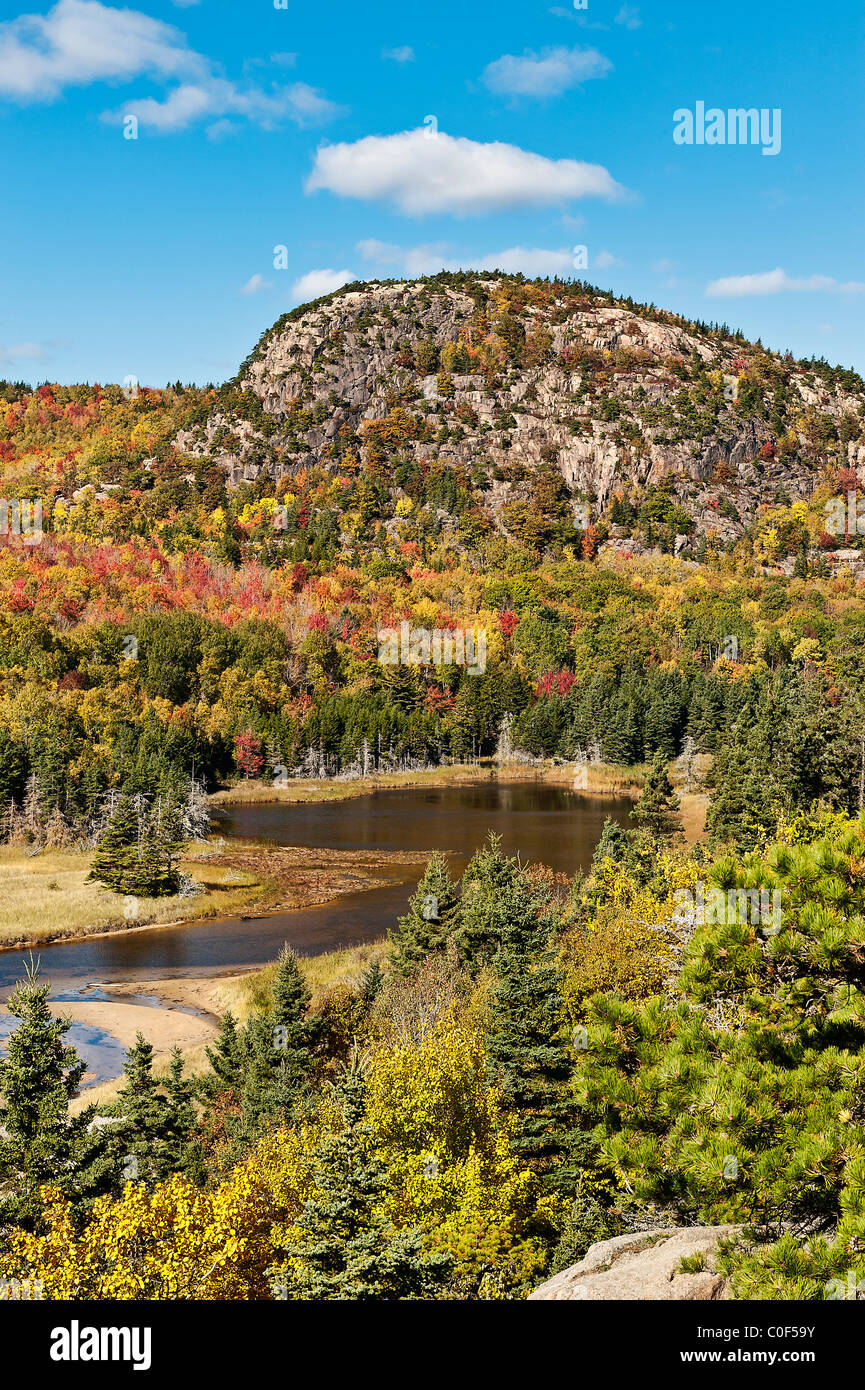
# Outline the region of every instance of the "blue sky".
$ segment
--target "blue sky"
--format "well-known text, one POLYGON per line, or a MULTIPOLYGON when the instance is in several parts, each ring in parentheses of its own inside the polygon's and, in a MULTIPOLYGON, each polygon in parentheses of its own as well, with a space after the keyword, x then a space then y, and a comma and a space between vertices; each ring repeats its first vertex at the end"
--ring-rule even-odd
POLYGON ((125 8, 88 0, 64 0, 38 8, 2 0, 0 27, 0 149, 5 186, 0 287, 0 375, 34 381, 220 381, 230 374, 279 313, 345 279, 418 274, 457 264, 575 275, 695 317, 725 321, 770 346, 865 369, 862 110, 865 9, 857 0, 621 4, 621 0, 479 3, 288 4, 278 10, 270 0, 142 0, 125 8), (781 151, 764 155, 761 145, 675 143, 674 112, 704 107, 781 110, 781 151), (588 248, 588 270, 572 269, 577 246, 588 248), (277 246, 287 247, 284 268, 273 265, 277 246))

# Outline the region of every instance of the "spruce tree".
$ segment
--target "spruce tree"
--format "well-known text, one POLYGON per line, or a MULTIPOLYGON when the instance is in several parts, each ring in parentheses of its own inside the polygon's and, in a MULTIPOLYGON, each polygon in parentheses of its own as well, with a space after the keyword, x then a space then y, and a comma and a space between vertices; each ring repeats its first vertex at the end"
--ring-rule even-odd
POLYGON ((139 817, 131 797, 124 795, 119 799, 107 824, 100 837, 91 864, 87 880, 101 882, 112 891, 125 894, 135 892, 130 885, 136 882, 139 853, 139 817))
POLYGON ((446 857, 436 850, 431 857, 415 892, 408 904, 408 911, 388 933, 392 948, 391 959, 393 968, 399 975, 408 976, 432 953, 443 951, 456 926, 459 901, 457 889, 450 875, 446 857))
POLYGON ((123 795, 119 800, 98 842, 88 877, 88 881, 99 881, 116 893, 152 897, 167 896, 176 892, 178 885, 177 862, 182 842, 179 812, 161 799, 147 813, 131 796, 123 795))
POLYGON ((572 1051, 565 1035, 565 1011, 550 939, 552 925, 544 898, 522 874, 502 892, 500 902, 501 940, 493 960, 495 981, 490 994, 490 1022, 487 1042, 488 1080, 500 1090, 504 1104, 517 1118, 511 1149, 518 1159, 538 1173, 546 1187, 572 1195, 588 1143, 578 1131, 578 1109, 569 1084, 573 1067, 572 1051))
POLYGON ((312 1172, 315 1195, 307 1201, 296 1223, 301 1237, 286 1249, 287 1265, 272 1272, 275 1286, 283 1296, 293 1300, 328 1301, 414 1300, 439 1298, 453 1263, 447 1253, 425 1250, 422 1232, 415 1228, 395 1229, 384 1211, 387 1171, 372 1146, 370 1128, 365 1119, 365 1088, 360 1074, 348 1070, 335 1094, 342 1121, 339 1131, 326 1135, 313 1155, 312 1172))
POLYGON ((265 1011, 251 1020, 247 1027, 248 1050, 242 1094, 242 1115, 237 1137, 242 1144, 249 1142, 263 1130, 287 1121, 301 1098, 308 1089, 314 1049, 320 1033, 319 1020, 308 1013, 311 996, 296 955, 286 946, 279 957, 272 992, 272 1002, 265 1011))
POLYGON ((458 928, 456 936, 460 953, 471 971, 475 972, 492 961, 507 924, 505 895, 513 891, 515 883, 522 878, 518 861, 503 854, 500 837, 490 832, 487 844, 472 857, 463 875, 458 928))
POLYGON ((165 1083, 168 1112, 168 1122, 165 1140, 166 1157, 171 1172, 183 1173, 194 1181, 203 1182, 206 1176, 198 1133, 198 1126, 194 1100, 194 1089, 192 1083, 185 1078, 183 1058, 179 1048, 175 1047, 171 1054, 168 1078, 165 1083))
POLYGON ((764 761, 741 746, 735 744, 719 753, 711 774, 713 793, 706 817, 706 828, 711 848, 727 845, 741 853, 749 852, 767 834, 775 828, 782 808, 774 792, 771 774, 764 761))
POLYGON ((237 1022, 231 1011, 227 1010, 221 1019, 214 1046, 204 1048, 211 1071, 199 1081, 199 1090, 205 1097, 212 1098, 220 1092, 233 1089, 239 1093, 243 1085, 248 1055, 248 1050, 245 1035, 238 1029, 237 1022))
POLYGON ((365 972, 360 982, 360 997, 363 1013, 368 1013, 381 991, 384 981, 384 972, 379 961, 375 959, 365 972))
POLYGON ((123 1072, 125 1078, 111 1112, 122 1121, 110 1132, 110 1142, 121 1168, 121 1179, 154 1183, 170 1175, 176 1155, 171 1108, 153 1073, 153 1047, 139 1031, 134 1045, 127 1051, 123 1072))
POLYGON ((159 797, 146 818, 138 861, 136 886, 129 890, 150 897, 170 896, 178 891, 178 861, 183 842, 180 814, 176 808, 159 797))
POLYGON ((677 814, 680 799, 675 795, 669 776, 664 755, 659 751, 655 756, 638 800, 630 815, 639 827, 647 829, 658 840, 668 840, 683 834, 677 814))
POLYGON ((89 1135, 87 1127, 94 1114, 92 1106, 75 1117, 69 1115, 69 1102, 75 1094, 87 1066, 72 1046, 62 1042, 72 1020, 53 1018, 47 1001, 49 982, 39 983, 39 963, 25 966, 25 980, 16 987, 7 1004, 10 1013, 22 1021, 9 1038, 7 1058, 0 1060, 0 1097, 4 1106, 0 1115, 0 1223, 18 1224, 33 1229, 41 1209, 37 1190, 46 1183, 59 1188, 74 1202, 108 1189, 109 1180, 101 1168, 103 1141, 100 1135, 89 1135))

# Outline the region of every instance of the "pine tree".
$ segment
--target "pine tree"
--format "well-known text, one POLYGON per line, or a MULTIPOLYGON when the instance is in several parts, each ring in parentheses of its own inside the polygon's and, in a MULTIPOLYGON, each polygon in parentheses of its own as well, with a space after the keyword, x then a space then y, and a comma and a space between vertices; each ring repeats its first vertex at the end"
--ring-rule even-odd
POLYGON ((139 1031, 134 1045, 127 1051, 123 1072, 125 1078, 111 1112, 122 1122, 110 1131, 110 1143, 118 1157, 124 1179, 154 1183, 171 1175, 175 1156, 172 1110, 153 1073, 153 1047, 139 1031))
POLYGON ((288 1299, 316 1301, 431 1300, 439 1296, 453 1264, 447 1253, 425 1250, 422 1232, 415 1228, 395 1229, 383 1209, 388 1173, 373 1149, 369 1125, 365 1121, 365 1087, 359 1073, 348 1071, 334 1094, 343 1120, 339 1131, 325 1136, 312 1158, 314 1197, 307 1201, 296 1223, 302 1236, 285 1250, 287 1265, 272 1271, 276 1288, 288 1299))
POLYGON ((388 933, 392 949, 391 959, 393 968, 399 975, 408 976, 432 953, 443 951, 457 924, 459 900, 457 889, 451 877, 445 856, 436 851, 431 857, 415 892, 409 902, 408 911, 388 933))
POLYGON ((517 1118, 511 1149, 518 1159, 538 1173, 547 1187, 572 1194, 579 1178, 579 1161, 588 1143, 578 1131, 578 1110, 569 1084, 573 1066, 572 1052, 564 1036, 565 1015, 556 966, 550 944, 551 923, 544 898, 522 874, 502 892, 500 901, 501 939, 493 960, 495 979, 490 995, 490 1020, 487 1044, 489 1082, 500 1090, 504 1104, 517 1118))
POLYGON ((512 892, 516 881, 521 878, 518 861, 502 854, 500 837, 490 832, 487 844, 472 857, 463 874, 457 941, 462 958, 473 972, 490 963, 498 947, 507 924, 505 894, 512 892))
POLYGON ((270 1006, 261 1014, 251 1020, 247 1027, 248 1050, 242 1095, 242 1117, 236 1137, 241 1144, 249 1142, 263 1130, 288 1120, 297 1104, 308 1088, 314 1048, 320 1033, 319 1020, 308 1013, 311 996, 296 955, 286 946, 278 959, 270 1006))
POLYGON ((99 838, 89 871, 88 880, 101 882, 112 891, 125 894, 135 891, 130 885, 137 881, 139 834, 139 818, 132 800, 128 795, 123 795, 117 802, 108 822, 99 838))
POLYGON ((667 840, 682 835, 682 829, 676 813, 680 803, 674 792, 669 776, 664 755, 657 752, 642 789, 641 794, 630 815, 639 827, 646 829, 659 840, 667 840))
POLYGON ((38 1192, 43 1183, 58 1187, 75 1202, 109 1187, 100 1170, 102 1136, 88 1134, 87 1126, 94 1114, 92 1106, 73 1118, 69 1114, 69 1102, 76 1093, 86 1067, 73 1047, 62 1042, 72 1020, 53 1018, 47 1001, 49 982, 39 983, 39 963, 25 966, 25 980, 17 985, 7 1004, 10 1013, 22 1022, 9 1038, 7 1058, 0 1060, 0 1096, 3 1106, 0 1134, 0 1222, 34 1227, 41 1209, 38 1192))

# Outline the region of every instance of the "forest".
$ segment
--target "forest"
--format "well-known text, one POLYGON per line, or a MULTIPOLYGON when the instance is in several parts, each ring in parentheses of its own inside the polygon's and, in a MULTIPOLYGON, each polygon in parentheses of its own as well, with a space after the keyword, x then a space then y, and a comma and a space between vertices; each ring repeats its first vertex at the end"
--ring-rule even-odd
POLYGON ((6 1290, 36 1280, 45 1299, 522 1299, 600 1240, 666 1223, 738 1226, 717 1257, 733 1298, 825 1300, 859 1268, 865 1235, 865 719, 861 537, 837 499, 855 496, 865 443, 865 387, 855 372, 768 352, 722 325, 696 323, 574 283, 457 274, 402 285, 349 286, 278 321, 228 384, 158 388, 0 382, 0 464, 6 507, 0 557, 0 854, 86 853, 92 877, 116 894, 183 898, 182 848, 210 834, 210 795, 249 786, 280 793, 296 779, 356 782, 371 774, 458 766, 619 768, 641 788, 626 828, 608 820, 588 871, 570 877, 508 855, 492 835, 459 877, 434 853, 403 914, 324 977, 289 949, 246 984, 196 1072, 178 1051, 163 1068, 142 1036, 130 1050, 113 1100, 88 1103, 84 1070, 35 960, 7 1003, 18 1024, 0 1061, 0 1277, 6 1290), (403 625, 427 631, 484 633, 484 666, 380 661, 380 633, 403 625), (569 440, 618 451, 612 486, 588 487, 569 464, 569 440), (680 793, 707 796, 705 834, 683 837, 680 793), (363 401, 348 400, 344 364, 363 357, 376 377, 363 401), (747 897, 774 903, 771 925, 737 910, 747 897), (302 349, 290 334, 312 323, 314 346, 302 349), (626 344, 592 347, 607 329, 626 344))

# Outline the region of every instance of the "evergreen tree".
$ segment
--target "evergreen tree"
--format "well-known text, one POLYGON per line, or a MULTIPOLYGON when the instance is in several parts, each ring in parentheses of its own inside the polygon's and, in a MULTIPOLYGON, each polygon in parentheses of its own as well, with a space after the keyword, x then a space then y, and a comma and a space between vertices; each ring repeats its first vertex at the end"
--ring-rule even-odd
POLYGON ((774 829, 782 808, 775 796, 769 769, 741 746, 735 745, 719 753, 711 774, 713 794, 705 820, 710 846, 728 845, 741 854, 752 850, 761 837, 774 829))
POLYGON ((153 1072, 153 1046, 138 1032, 134 1046, 128 1050, 124 1066, 124 1080, 111 1113, 121 1121, 109 1134, 109 1142, 120 1166, 122 1178, 155 1183, 179 1171, 195 1169, 193 1137, 196 1121, 190 1086, 182 1079, 183 1061, 177 1048, 172 1054, 169 1079, 164 1090, 153 1072))
POLYGON ((487 844, 472 857, 463 874, 457 942, 462 957, 473 972, 490 963, 499 945, 507 925, 507 894, 512 894, 517 880, 522 881, 518 861, 504 855, 501 850, 501 838, 490 832, 487 844))
POLYGON ((178 883, 177 865, 182 839, 179 814, 160 797, 148 813, 141 806, 141 799, 122 795, 98 841, 88 877, 88 881, 99 881, 116 893, 154 897, 171 895, 177 891, 178 883))
POLYGON ((631 814, 638 826, 647 829, 656 839, 667 840, 683 834, 677 815, 680 800, 675 794, 669 776, 664 755, 659 751, 655 756, 638 800, 631 814))
POLYGON ((120 797, 98 841, 88 876, 88 881, 99 881, 116 893, 129 893, 133 891, 128 885, 136 879, 137 870, 139 838, 139 817, 131 797, 125 795, 120 797))
POLYGON ((241 1118, 236 1137, 242 1146, 250 1142, 262 1131, 289 1119, 298 1102, 308 1089, 314 1049, 320 1034, 319 1020, 308 1013, 311 996, 295 954, 286 946, 279 957, 272 992, 272 1001, 268 1008, 249 1022, 246 1032, 248 1049, 243 1081, 241 1118))
POLYGON ((375 959, 364 973, 360 985, 360 996, 363 1012, 368 1013, 381 991, 384 981, 384 972, 379 961, 375 959))
POLYGON ((221 1018, 214 1046, 204 1048, 211 1071, 199 1082, 199 1088, 204 1095, 211 1098, 220 1091, 232 1089, 238 1092, 242 1089, 248 1055, 245 1035, 238 1028, 236 1019, 229 1009, 221 1018))
POLYGON ((37 1191, 44 1183, 60 1188, 74 1203, 106 1189, 111 1184, 101 1164, 103 1149, 102 1136, 89 1134, 87 1127, 94 1114, 92 1106, 75 1117, 69 1115, 69 1101, 75 1096, 86 1066, 73 1047, 62 1042, 72 1020, 52 1017, 47 1001, 49 982, 39 983, 38 964, 25 966, 25 980, 17 985, 7 1004, 10 1013, 22 1021, 9 1038, 7 1058, 0 1060, 0 1095, 3 1105, 0 1133, 0 1226, 6 1223, 35 1227, 41 1207, 37 1191))
POLYGON ((164 1144, 167 1132, 168 1108, 164 1096, 159 1093, 157 1082, 153 1075, 153 1047, 139 1031, 134 1045, 127 1051, 123 1072, 125 1078, 112 1111, 122 1121, 111 1134, 112 1147, 123 1158, 124 1176, 128 1179, 155 1182, 168 1175, 169 1170, 165 1161, 164 1144))
POLYGON ((169 1121, 165 1138, 166 1154, 170 1171, 182 1173, 196 1181, 203 1182, 206 1176, 198 1133, 193 1084, 183 1076, 184 1066, 180 1048, 176 1047, 171 1052, 169 1075, 165 1084, 169 1117, 169 1121))
POLYGON ((505 1106, 517 1116, 512 1149, 517 1158, 538 1173, 547 1188, 573 1194, 589 1142, 578 1129, 578 1108, 569 1084, 573 1067, 572 1051, 564 1035, 565 1017, 556 964, 550 946, 551 922, 545 899, 521 874, 500 895, 501 940, 493 960, 495 980, 490 996, 490 1021, 487 1045, 489 1083, 499 1088, 505 1106))
POLYGON ((409 902, 408 911, 388 933, 392 948, 391 961, 395 972, 404 976, 410 975, 431 953, 444 950, 457 924, 459 900, 456 887, 450 875, 446 858, 436 851, 431 857, 415 892, 409 902))
POLYGON ((145 823, 138 860, 136 886, 128 890, 149 897, 170 896, 178 891, 178 861, 183 842, 180 812, 160 796, 150 811, 145 823))
POLYGON ((338 1132, 325 1135, 312 1159, 314 1195, 306 1204, 296 1224, 301 1233, 299 1240, 286 1249, 287 1265, 272 1271, 275 1285, 288 1299, 316 1301, 347 1300, 355 1301, 432 1299, 438 1297, 453 1265, 447 1253, 425 1250, 422 1232, 415 1228, 396 1230, 383 1209, 387 1182, 387 1171, 372 1147, 369 1126, 365 1121, 365 1088, 359 1073, 348 1071, 335 1093, 343 1122, 338 1132))

